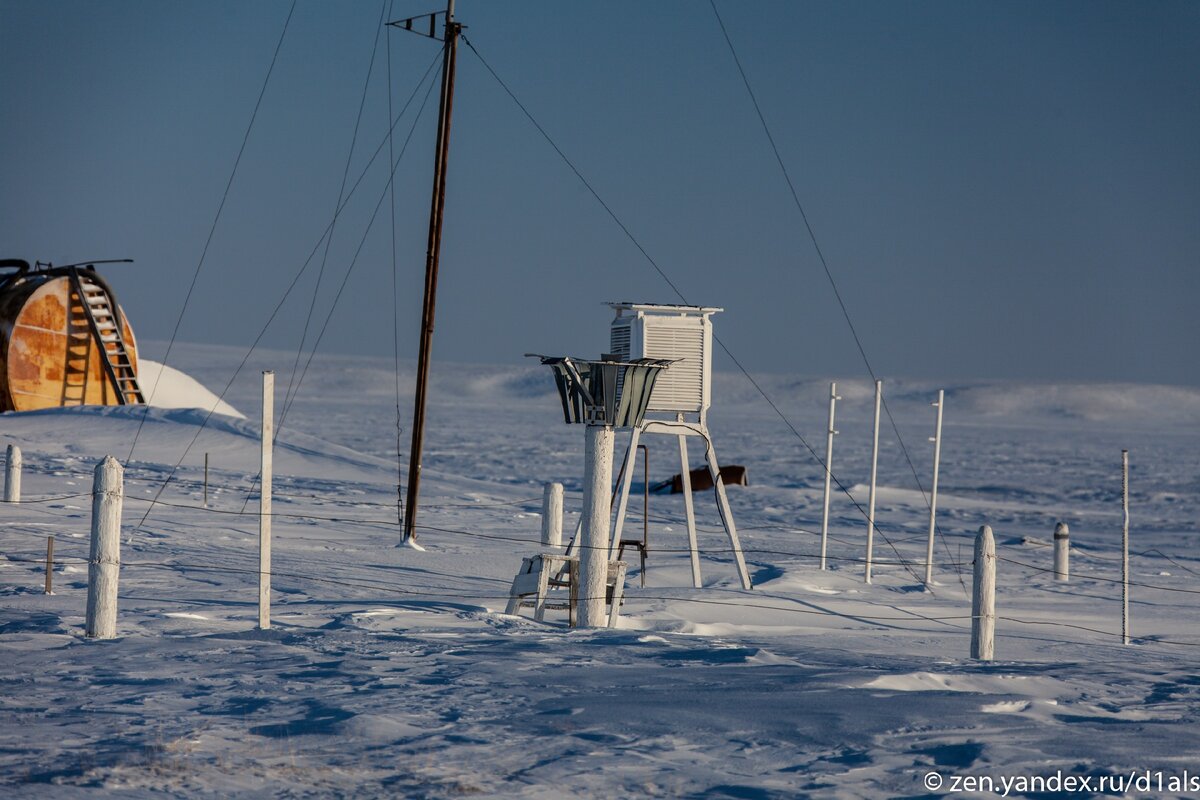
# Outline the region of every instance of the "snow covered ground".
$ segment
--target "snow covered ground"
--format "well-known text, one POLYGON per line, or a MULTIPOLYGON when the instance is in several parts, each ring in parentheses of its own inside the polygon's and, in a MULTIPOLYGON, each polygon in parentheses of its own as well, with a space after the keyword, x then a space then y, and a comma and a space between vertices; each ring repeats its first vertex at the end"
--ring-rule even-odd
MULTIPOLYGON (((698 495, 705 589, 691 589, 680 496, 651 497, 649 565, 644 589, 634 562, 619 630, 568 630, 559 611, 542 623, 504 613, 508 586, 523 557, 537 552, 541 486, 554 479, 566 484, 569 529, 580 504, 583 431, 563 424, 544 367, 437 365, 420 515, 422 552, 397 547, 395 378, 387 360, 318 356, 286 417, 276 452, 274 627, 256 630, 258 370, 277 369, 277 413, 283 406, 294 353, 257 353, 225 397, 246 419, 178 408, 125 408, 79 408, 0 416, 0 441, 22 446, 25 503, 4 506, 0 542, 0 786, 4 797, 155 796, 324 797, 911 797, 948 795, 956 777, 993 780, 995 797, 1003 779, 1062 776, 1099 777, 1162 770, 1162 780, 1200 773, 1199 559, 1194 553, 1200 508, 1200 391, 1172 387, 1014 384, 979 381, 947 384, 935 591, 923 591, 906 563, 923 560, 927 510, 912 469, 929 485, 935 382, 887 381, 889 407, 908 447, 908 460, 888 428, 882 440, 875 583, 862 582, 865 520, 843 494, 834 497, 829 571, 817 570, 822 469, 741 376, 720 374, 711 424, 721 461, 747 465, 751 486, 729 491, 756 588, 741 590, 710 495, 698 495), (126 485, 117 640, 83 639, 92 468, 106 453, 127 460, 126 485), (999 560, 996 661, 969 660, 970 556, 974 532, 985 522, 995 529, 999 560), (1131 450, 1133 645, 1120 645, 1120 449, 1131 450), (1050 543, 1057 521, 1070 523, 1073 548, 1071 583, 1053 581, 1050 543), (47 534, 56 536, 55 594, 44 595, 41 560, 47 534), (210 461, 209 505, 203 507, 204 454, 210 461)), ((870 384, 841 380, 834 471, 864 506, 869 456, 870 384)), ((812 446, 823 454, 827 380, 761 375, 762 384, 812 446)), ((243 354, 231 348, 183 345, 171 364, 219 393, 243 354)), ((651 482, 679 471, 674 442, 650 438, 651 482)), ((175 407, 183 378, 168 375, 161 390, 175 407)), ((406 451, 411 399, 401 398, 406 451)), ((634 498, 629 524, 640 530, 640 498, 634 498)))

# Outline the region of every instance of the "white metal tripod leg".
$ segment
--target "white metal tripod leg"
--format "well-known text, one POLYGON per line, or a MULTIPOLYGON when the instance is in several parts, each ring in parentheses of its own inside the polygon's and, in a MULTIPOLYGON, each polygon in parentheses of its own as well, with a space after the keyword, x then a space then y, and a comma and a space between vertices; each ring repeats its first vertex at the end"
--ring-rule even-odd
POLYGON ((623 479, 619 492, 619 503, 612 538, 610 550, 610 558, 615 560, 619 546, 629 498, 632 476, 635 469, 637 447, 641 431, 640 427, 633 427, 628 448, 622 469, 623 473, 623 479))
POLYGON ((690 478, 690 470, 687 451, 687 437, 683 435, 678 435, 681 466, 681 480, 684 500, 693 583, 695 588, 702 588, 702 580, 697 541, 694 507, 690 478))
POLYGON ((720 475, 720 470, 716 457, 715 450, 710 439, 705 435, 706 453, 706 459, 709 471, 714 484, 717 500, 723 524, 729 537, 743 589, 751 589, 752 585, 748 573, 732 513, 728 501, 725 487, 720 475))

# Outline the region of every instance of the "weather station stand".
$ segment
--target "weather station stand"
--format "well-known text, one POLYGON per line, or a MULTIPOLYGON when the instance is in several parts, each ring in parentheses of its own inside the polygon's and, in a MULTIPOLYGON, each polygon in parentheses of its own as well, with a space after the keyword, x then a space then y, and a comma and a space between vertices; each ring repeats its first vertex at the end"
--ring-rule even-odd
POLYGON ((717 508, 733 554, 743 589, 752 588, 713 442, 707 426, 707 412, 711 404, 712 315, 721 312, 723 308, 679 305, 660 305, 613 302, 608 304, 616 313, 610 328, 610 352, 618 360, 653 359, 670 360, 671 366, 655 382, 643 420, 631 427, 621 484, 618 488, 618 504, 612 539, 612 552, 616 552, 621 540, 631 488, 632 464, 642 434, 656 434, 676 437, 679 445, 682 484, 693 586, 701 589, 702 583, 687 446, 688 437, 699 437, 704 443, 706 464, 713 483, 717 508))

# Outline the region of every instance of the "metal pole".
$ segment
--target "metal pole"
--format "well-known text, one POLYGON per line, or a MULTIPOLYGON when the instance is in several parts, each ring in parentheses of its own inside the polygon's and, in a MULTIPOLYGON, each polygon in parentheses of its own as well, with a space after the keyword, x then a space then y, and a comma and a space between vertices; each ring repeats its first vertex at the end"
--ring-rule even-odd
POLYGON ((271 579, 271 532, 273 467, 272 458, 274 372, 264 371, 262 375, 262 422, 259 536, 260 553, 259 574, 259 616, 258 625, 260 629, 270 629, 271 579))
POLYGON ((643 544, 640 555, 641 564, 640 571, 641 586, 645 588, 646 572, 646 565, 648 546, 648 506, 649 502, 648 463, 648 448, 643 444, 638 447, 642 451, 644 470, 643 537, 643 544))
POLYGON ((209 469, 209 453, 206 452, 204 458, 204 480, 203 497, 205 508, 208 504, 208 491, 209 469))
POLYGON ((1129 495, 1128 484, 1129 462, 1128 450, 1122 449, 1122 493, 1123 515, 1122 544, 1122 632, 1123 644, 1130 645, 1129 594, 1129 495))
POLYGON ((876 493, 877 471, 879 440, 880 414, 882 397, 882 380, 876 380, 875 385, 873 443, 869 490, 868 511, 868 524, 865 566, 865 583, 872 583, 872 559, 876 493))
POLYGON ((422 316, 415 395, 414 418, 410 456, 404 531, 403 537, 406 543, 416 543, 416 523, 424 432, 429 369, 435 313, 437 284, 446 189, 446 172, 448 157, 457 44, 460 27, 454 20, 454 0, 448 0, 446 16, 442 78, 435 156, 434 176, 429 227, 422 316))
POLYGON ((944 399, 944 390, 938 390, 938 400, 933 404, 937 409, 936 413, 935 436, 930 439, 934 444, 933 474, 930 498, 930 510, 924 584, 928 589, 932 584, 934 542, 936 527, 936 516, 940 453, 944 399))
POLYGON ((831 381, 827 433, 827 445, 826 450, 823 507, 820 547, 820 570, 826 570, 826 560, 829 514, 831 494, 832 462, 834 436, 838 434, 834 427, 835 423, 836 402, 841 398, 836 395, 836 383, 831 381))

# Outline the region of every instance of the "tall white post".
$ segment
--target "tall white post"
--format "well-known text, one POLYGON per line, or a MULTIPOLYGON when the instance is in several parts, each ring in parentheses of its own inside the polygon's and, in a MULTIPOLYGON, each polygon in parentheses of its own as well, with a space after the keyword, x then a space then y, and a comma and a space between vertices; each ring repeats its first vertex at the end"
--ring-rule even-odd
POLYGON ((609 558, 612 468, 614 441, 614 429, 604 424, 588 423, 586 430, 584 487, 580 557, 580 578, 582 585, 579 623, 580 627, 604 627, 608 624, 605 611, 607 578, 609 558))
POLYGON ((123 467, 115 458, 107 455, 94 471, 93 496, 85 635, 90 638, 108 639, 116 636, 117 598, 120 558, 119 539, 123 502, 123 467))
POLYGON ((679 434, 678 439, 681 467, 681 487, 683 491, 691 570, 694 588, 702 588, 702 580, 697 538, 694 506, 690 478, 690 467, 687 450, 687 437, 679 434))
POLYGON ((990 526, 985 525, 980 528, 975 541, 972 616, 971 658, 989 661, 993 659, 994 651, 996 558, 994 539, 990 526))
POLYGON ((826 450, 822 520, 820 546, 820 570, 826 570, 826 560, 831 489, 833 444, 834 436, 838 433, 835 429, 835 419, 836 403, 839 398, 836 393, 836 382, 831 382, 827 431, 827 445, 826 450))
POLYGON ((10 503, 19 503, 21 495, 22 455, 19 446, 11 444, 7 447, 5 478, 4 501, 10 503))
POLYGON ((274 372, 265 370, 262 374, 262 420, 259 534, 259 615, 258 626, 261 630, 270 628, 271 580, 271 558, 272 470, 274 372))
POLYGON ((873 542, 875 527, 875 512, 877 469, 879 442, 880 414, 882 398, 882 380, 876 380, 875 385, 874 408, 873 443, 870 476, 868 507, 868 524, 864 579, 869 585, 872 581, 872 566, 873 542))
POLYGON ((1130 641, 1129 596, 1129 494, 1128 485, 1129 463, 1128 450, 1122 449, 1122 493, 1123 515, 1122 542, 1122 633, 1123 643, 1128 645, 1130 641))
POLYGON ((927 588, 931 586, 932 580, 934 545, 936 526, 936 514, 942 426, 944 402, 944 390, 938 390, 938 400, 933 404, 936 408, 935 436, 930 439, 934 444, 933 472, 930 499, 930 510, 924 584, 927 588))
POLYGON ((1054 567, 1055 581, 1069 581, 1069 528, 1066 523, 1060 522, 1056 524, 1054 535, 1054 567))
POLYGON ((558 549, 562 544, 563 502, 563 487, 561 483, 554 482, 545 484, 543 498, 541 522, 541 542, 543 546, 558 549))

